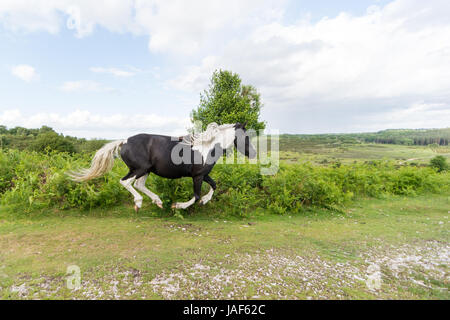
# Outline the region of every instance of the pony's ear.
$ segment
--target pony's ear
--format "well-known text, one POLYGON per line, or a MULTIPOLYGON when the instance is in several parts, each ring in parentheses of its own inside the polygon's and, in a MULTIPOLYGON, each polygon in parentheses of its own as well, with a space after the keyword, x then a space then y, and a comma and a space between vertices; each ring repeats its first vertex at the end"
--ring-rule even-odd
POLYGON ((245 121, 243 125, 242 124, 242 129, 245 129, 246 125, 247 125, 248 121, 245 121))

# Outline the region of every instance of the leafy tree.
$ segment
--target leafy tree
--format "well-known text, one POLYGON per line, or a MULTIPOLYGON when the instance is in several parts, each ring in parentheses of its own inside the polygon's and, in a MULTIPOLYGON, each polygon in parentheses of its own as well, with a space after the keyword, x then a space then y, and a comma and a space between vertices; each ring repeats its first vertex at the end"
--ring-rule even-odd
POLYGON ((38 131, 39 134, 42 134, 50 132, 56 132, 53 129, 53 128, 43 125, 38 131))
POLYGON ((260 95, 254 87, 250 85, 243 85, 239 75, 230 71, 215 70, 211 78, 209 88, 200 95, 200 103, 197 109, 192 111, 191 116, 192 122, 201 121, 204 130, 209 123, 214 122, 220 124, 241 122, 242 123, 247 122, 247 128, 251 128, 255 130, 260 130, 265 128, 265 122, 259 121, 260 110, 262 106, 260 98, 260 95))
POLYGON ((430 160, 430 166, 437 169, 439 173, 440 172, 441 172, 448 169, 449 167, 444 156, 440 155, 438 155, 430 160))
POLYGON ((39 152, 43 152, 49 150, 47 149, 61 152, 65 152, 74 153, 75 149, 74 144, 67 139, 65 139, 62 135, 58 135, 57 133, 51 131, 38 135, 32 144, 31 149, 39 152))
POLYGON ((0 149, 6 147, 8 143, 8 141, 5 134, 0 134, 0 149))

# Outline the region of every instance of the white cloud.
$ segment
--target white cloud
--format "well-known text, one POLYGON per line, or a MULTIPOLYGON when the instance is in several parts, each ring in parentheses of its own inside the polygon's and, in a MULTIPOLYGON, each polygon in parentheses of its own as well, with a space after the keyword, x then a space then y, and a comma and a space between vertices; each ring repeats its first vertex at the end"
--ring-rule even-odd
POLYGON ((450 20, 445 24, 430 26, 423 22, 422 14, 427 15, 431 22, 434 12, 439 16, 445 8, 450 17, 450 6, 432 6, 430 2, 400 0, 360 17, 354 17, 344 13, 333 19, 325 18, 316 23, 301 21, 293 25, 286 26, 279 23, 273 23, 257 28, 250 36, 231 42, 222 56, 209 56, 203 59, 201 65, 188 67, 185 73, 172 82, 176 87, 194 91, 206 86, 207 76, 216 68, 229 68, 241 74, 249 81, 267 90, 273 97, 278 96, 283 99, 296 100, 314 97, 326 99, 367 98, 381 98, 399 96, 407 94, 445 94, 450 87, 450 20), (412 7, 411 2, 417 3, 412 7))
POLYGON ((84 37, 90 35, 97 25, 113 32, 130 32, 137 35, 150 35, 149 49, 156 52, 173 52, 186 54, 196 52, 205 46, 214 46, 222 43, 230 32, 237 32, 241 26, 256 25, 277 18, 281 18, 281 8, 285 1, 265 0, 245 0, 212 1, 196 0, 189 1, 177 0, 77 0, 1 0, 0 5, 0 20, 8 30, 25 32, 46 31, 52 33, 57 33, 64 26, 74 31, 76 37, 84 37))
POLYGON ((143 32, 150 35, 149 50, 156 52, 176 52, 184 54, 195 53, 206 47, 213 46, 220 46, 234 33, 239 33, 243 26, 250 27, 275 19, 281 18, 281 8, 285 1, 255 0, 229 0, 225 2, 219 1, 192 1, 176 0, 170 1, 163 0, 159 1, 137 1, 135 9, 136 15, 136 23, 143 32))
POLYGON ((180 75, 175 78, 168 81, 168 84, 177 89, 190 92, 198 92, 206 88, 213 71, 217 69, 223 68, 225 66, 219 57, 215 56, 208 56, 202 60, 201 64, 199 65, 190 66, 185 68, 184 73, 180 75))
POLYGON ((104 86, 100 83, 94 81, 88 80, 79 80, 77 81, 70 81, 64 82, 60 89, 66 92, 109 92, 114 91, 114 89, 109 87, 104 86))
POLYGON ((15 32, 21 32, 44 31, 54 34, 59 31, 59 26, 61 22, 61 18, 54 9, 57 1, 45 2, 33 0, 28 1, 22 0, 2 0, 0 3, 0 21, 4 26, 6 28, 15 32))
POLYGON ((376 131, 382 129, 409 128, 432 128, 449 127, 450 112, 450 103, 434 103, 422 101, 418 101, 413 103, 405 108, 393 109, 381 114, 376 114, 371 116, 366 119, 361 119, 365 123, 363 126, 357 125, 354 127, 364 131, 376 131))
POLYGON ((24 114, 17 109, 12 109, 0 112, 0 123, 8 127, 21 126, 31 128, 37 128, 43 125, 47 125, 55 129, 56 131, 80 137, 96 138, 125 138, 138 133, 150 133, 176 135, 180 135, 185 134, 190 124, 190 118, 174 117, 164 117, 153 114, 124 114, 120 113, 105 115, 92 113, 86 110, 78 110, 68 113, 53 113, 43 112, 31 114, 24 114))
MULTIPOLYGON (((99 26, 113 32, 149 35, 149 49, 154 52, 175 53, 176 61, 182 64, 187 55, 194 54, 191 58, 198 61, 167 82, 173 87, 196 93, 207 87, 212 71, 217 68, 230 69, 240 74, 244 82, 256 86, 261 93, 264 104, 263 115, 270 125, 284 131, 349 131, 388 125, 414 124, 423 127, 448 125, 447 113, 428 108, 416 108, 418 104, 450 106, 450 0, 395 0, 384 6, 371 6, 365 14, 356 17, 346 13, 312 22, 307 17, 290 24, 282 22, 284 2, 231 0, 226 2, 208 1, 118 0, 114 1, 62 0, 2 0, 0 4, 0 23, 10 30, 27 32, 40 31, 56 33, 63 27, 73 29, 76 37, 86 37, 99 26)), ((60 89, 67 91, 112 91, 97 82, 84 80, 67 82, 60 89)), ((95 66, 90 71, 130 77, 133 69, 108 68, 95 66)))
POLYGON ((130 70, 126 70, 115 68, 92 67, 91 66, 90 70, 91 71, 95 73, 102 73, 111 74, 118 77, 130 77, 135 75, 140 72, 142 71, 136 68, 131 68, 130 70))
POLYGON ((12 67, 11 70, 12 75, 13 75, 24 81, 29 82, 33 80, 35 80, 39 78, 38 74, 36 72, 35 68, 29 65, 21 64, 23 65, 17 65, 12 67))
POLYGON ((85 0, 2 0, 0 3, 0 20, 7 29, 17 32, 27 32, 46 31, 54 34, 60 31, 61 27, 65 25, 68 28, 74 30, 77 37, 81 37, 91 34, 97 24, 113 32, 124 32, 133 30, 132 22, 133 10, 135 1, 129 0, 99 0, 95 1, 85 0))
MULTIPOLYGON (((408 121, 412 121, 413 113, 417 114, 413 124, 426 127, 432 113, 427 109, 410 108, 417 101, 432 101, 450 106, 450 18, 450 1, 441 1, 397 0, 383 7, 372 7, 363 16, 353 16, 343 13, 334 18, 325 18, 317 22, 302 20, 290 25, 276 22, 257 27, 250 34, 231 41, 221 55, 210 55, 202 59, 200 64, 188 67, 179 76, 168 82, 175 88, 193 92, 206 88, 212 71, 219 68, 232 70, 242 76, 244 82, 255 85, 262 94, 264 104, 263 115, 279 128, 303 130, 303 126, 316 122, 322 131, 330 131, 326 127, 353 130, 359 126, 358 122, 349 123, 345 120, 359 114, 366 124, 372 119, 367 116, 374 110, 384 117, 390 117, 393 108, 408 121), (346 126, 339 126, 335 121, 342 121, 346 126), (315 113, 314 120, 307 113, 315 113)), ((440 113, 433 125, 447 126, 449 118, 440 113)))

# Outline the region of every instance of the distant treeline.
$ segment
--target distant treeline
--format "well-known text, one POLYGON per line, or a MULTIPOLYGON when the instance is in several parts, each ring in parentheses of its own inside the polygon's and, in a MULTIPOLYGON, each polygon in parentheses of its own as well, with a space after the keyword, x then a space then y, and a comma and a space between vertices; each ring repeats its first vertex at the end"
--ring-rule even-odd
POLYGON ((300 137, 318 143, 332 143, 336 142, 341 143, 359 143, 363 142, 370 143, 391 144, 410 145, 433 145, 448 146, 450 139, 450 128, 445 128, 443 129, 393 129, 385 130, 373 133, 362 133, 340 134, 328 134, 306 135, 282 135, 282 137, 287 138, 300 137))
POLYGON ((404 129, 386 130, 375 133, 369 133, 357 134, 356 137, 362 139, 366 142, 372 142, 386 144, 420 145, 426 145, 435 144, 443 146, 449 145, 450 137, 450 128, 443 129, 419 129, 411 130, 404 129))
MULTIPOLYGON (((448 146, 450 139, 450 128, 443 129, 405 129, 385 130, 373 133, 330 134, 315 134, 311 135, 299 134, 282 134, 280 142, 280 150, 289 150, 289 146, 301 143, 303 149, 307 143, 312 145, 323 144, 347 144, 370 143, 412 145, 433 145, 448 146)), ((102 139, 88 139, 65 136, 54 131, 51 127, 45 126, 35 129, 31 129, 20 127, 8 128, 0 124, 0 148, 36 151, 42 152, 55 151, 72 153, 89 152, 97 150, 109 140, 102 139)))
POLYGON ((55 151, 73 153, 90 152, 98 149, 108 141, 106 140, 98 139, 89 140, 82 138, 78 138, 69 136, 65 136, 54 131, 51 127, 43 126, 38 129, 31 129, 20 127, 16 127, 9 129, 6 126, 0 125, 0 148, 7 149, 29 150, 31 151, 46 152, 55 151))

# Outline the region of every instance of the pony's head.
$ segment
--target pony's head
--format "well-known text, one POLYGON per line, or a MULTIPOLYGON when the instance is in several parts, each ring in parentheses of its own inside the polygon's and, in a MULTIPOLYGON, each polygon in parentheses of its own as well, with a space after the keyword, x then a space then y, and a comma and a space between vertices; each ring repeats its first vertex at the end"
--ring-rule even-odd
POLYGON ((234 144, 237 150, 244 155, 251 159, 255 158, 257 153, 255 149, 250 140, 250 136, 249 136, 245 127, 247 123, 247 122, 243 123, 245 124, 237 123, 234 125, 235 133, 234 144))

